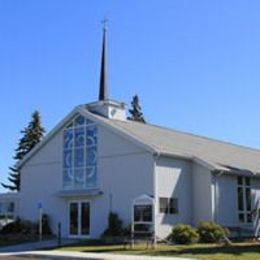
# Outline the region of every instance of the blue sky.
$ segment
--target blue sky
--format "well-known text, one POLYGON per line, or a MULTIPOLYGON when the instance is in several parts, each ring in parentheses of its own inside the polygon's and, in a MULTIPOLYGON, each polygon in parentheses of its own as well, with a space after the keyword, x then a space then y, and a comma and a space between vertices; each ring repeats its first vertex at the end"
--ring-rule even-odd
POLYGON ((110 96, 114 99, 130 103, 131 97, 137 93, 140 98, 146 120, 152 123, 253 147, 260 148, 260 17, 260 1, 256 0, 247 1, 237 0, 156 0, 107 1, 65 0, 0 0, 0 110, 1 129, 0 134, 0 181, 6 181, 8 166, 13 164, 12 156, 18 140, 21 136, 19 132, 26 126, 33 111, 38 108, 41 112, 44 125, 49 132, 75 105, 91 102, 97 99, 102 31, 100 22, 105 16, 109 18, 108 43, 108 61, 110 96))

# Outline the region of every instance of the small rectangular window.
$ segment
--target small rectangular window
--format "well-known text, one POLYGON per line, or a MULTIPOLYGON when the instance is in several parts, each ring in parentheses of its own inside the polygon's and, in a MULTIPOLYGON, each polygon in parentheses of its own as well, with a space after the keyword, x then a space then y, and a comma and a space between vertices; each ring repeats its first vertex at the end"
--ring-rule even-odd
POLYGON ((250 186, 250 178, 249 177, 245 177, 245 184, 246 186, 250 186))
POLYGON ((10 213, 14 213, 15 209, 15 205, 14 202, 9 202, 7 205, 7 212, 10 213))
POLYGON ((164 213, 167 214, 168 212, 168 198, 160 198, 159 201, 160 209, 160 213, 164 213))
POLYGON ((239 213, 239 222, 245 223, 243 222, 245 222, 244 213, 239 213))
POLYGON ((243 185, 242 178, 240 175, 237 179, 238 186, 239 185, 243 185))
POLYGON ((178 213, 178 200, 175 198, 171 198, 169 201, 169 212, 170 214, 174 214, 178 213))
POLYGON ((159 211, 160 213, 169 214, 177 214, 178 212, 178 199, 176 198, 160 198, 159 201, 159 211))
POLYGON ((138 205, 134 206, 134 221, 137 222, 151 222, 152 220, 152 206, 150 205, 138 205))
POLYGON ((250 188, 246 188, 246 197, 247 211, 251 211, 251 192, 250 188))
POLYGON ((244 207, 243 198, 243 189, 242 187, 238 187, 237 189, 238 193, 238 209, 239 211, 243 211, 244 207))
POLYGON ((251 213, 248 213, 247 216, 247 222, 250 223, 252 222, 252 217, 251 213))

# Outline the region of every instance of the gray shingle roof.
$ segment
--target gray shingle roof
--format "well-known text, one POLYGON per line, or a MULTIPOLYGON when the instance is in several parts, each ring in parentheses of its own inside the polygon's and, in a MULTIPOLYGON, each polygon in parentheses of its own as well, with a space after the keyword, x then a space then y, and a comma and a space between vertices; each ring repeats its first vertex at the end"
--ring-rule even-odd
POLYGON ((229 172, 248 174, 260 175, 260 150, 258 150, 242 146, 191 134, 148 124, 140 123, 128 120, 128 121, 109 120, 98 116, 97 117, 106 123, 135 138, 141 142, 153 148, 159 153, 170 156, 182 157, 197 160, 209 166, 214 170, 223 170, 229 172))

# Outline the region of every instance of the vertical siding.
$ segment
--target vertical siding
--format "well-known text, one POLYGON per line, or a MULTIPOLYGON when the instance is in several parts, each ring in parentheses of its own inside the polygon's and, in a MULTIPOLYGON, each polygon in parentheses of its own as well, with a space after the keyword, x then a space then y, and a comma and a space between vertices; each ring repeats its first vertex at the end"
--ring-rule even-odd
POLYGON ((191 166, 191 162, 185 160, 169 158, 161 157, 157 160, 155 173, 156 175, 156 197, 157 201, 156 216, 156 223, 157 235, 160 237, 166 237, 170 232, 173 226, 178 223, 182 223, 191 224, 192 218, 192 206, 191 202, 192 192, 191 166), (159 212, 159 206, 158 199, 161 197, 166 197, 170 198, 173 197, 178 198, 178 206, 179 210, 178 214, 163 214, 159 212))
POLYGON ((99 127, 99 141, 98 154, 99 152, 98 170, 100 187, 103 193, 103 196, 93 202, 93 213, 96 221, 93 224, 93 237, 98 237, 104 230, 107 226, 108 215, 110 210, 117 213, 126 226, 131 223, 131 211, 133 199, 143 194, 153 194, 153 156, 149 153, 138 147, 125 139, 102 127, 99 127))
POLYGON ((193 171, 192 176, 193 183, 192 194, 193 216, 193 224, 196 225, 201 221, 206 221, 213 220, 212 203, 211 176, 211 171, 206 168, 194 162, 192 167, 193 171))
MULTIPOLYGON (((91 206, 91 213, 90 220, 91 222, 90 235, 93 239, 99 237, 107 226, 108 215, 110 210, 116 212, 125 224, 129 224, 131 220, 131 208, 133 199, 143 194, 153 194, 153 159, 152 155, 128 141, 103 127, 98 126, 98 177, 99 187, 104 194, 97 197, 81 197, 80 199, 90 200, 91 206)), ((58 198, 57 193, 63 189, 62 180, 62 129, 24 165, 21 172, 20 213, 20 217, 33 221, 37 221, 39 212, 37 206, 39 202, 43 202, 43 212, 49 215, 53 231, 56 232, 58 222, 61 222, 63 236, 68 236, 68 199, 58 198)), ((72 196, 71 200, 76 200, 72 196)))
POLYGON ((222 175, 216 177, 216 182, 217 190, 216 195, 217 199, 216 204, 216 217, 215 221, 220 224, 226 226, 237 226, 238 224, 237 203, 237 180, 235 176, 222 175))
POLYGON ((42 202, 43 206, 43 213, 48 214, 53 231, 56 232, 58 222, 61 222, 62 226, 62 234, 65 235, 67 230, 66 207, 66 202, 63 200, 57 197, 57 192, 62 190, 62 134, 61 132, 56 135, 25 164, 22 169, 21 174, 20 208, 20 212, 19 213, 21 217, 32 221, 38 221, 38 216, 39 212, 37 203, 42 202))

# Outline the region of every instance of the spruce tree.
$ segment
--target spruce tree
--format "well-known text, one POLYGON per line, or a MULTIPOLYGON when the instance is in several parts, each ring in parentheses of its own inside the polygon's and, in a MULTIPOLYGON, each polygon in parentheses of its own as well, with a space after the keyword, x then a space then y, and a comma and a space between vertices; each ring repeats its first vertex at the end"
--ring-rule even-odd
POLYGON ((131 106, 133 108, 129 109, 130 117, 127 118, 134 121, 136 121, 140 122, 145 123, 145 120, 143 114, 141 110, 141 107, 139 103, 139 99, 137 95, 134 95, 132 99, 131 106))
POLYGON ((8 189, 12 191, 19 191, 20 189, 20 174, 19 170, 16 165, 19 161, 23 159, 25 155, 29 153, 34 147, 35 145, 41 141, 43 136, 44 136, 45 130, 42 126, 41 123, 41 119, 39 111, 35 110, 37 111, 33 112, 31 121, 29 122, 28 126, 21 131, 22 137, 18 142, 18 146, 15 150, 15 154, 13 158, 16 161, 14 165, 15 166, 9 167, 9 171, 10 170, 8 179, 10 183, 11 184, 7 184, 1 183, 3 187, 8 189))

